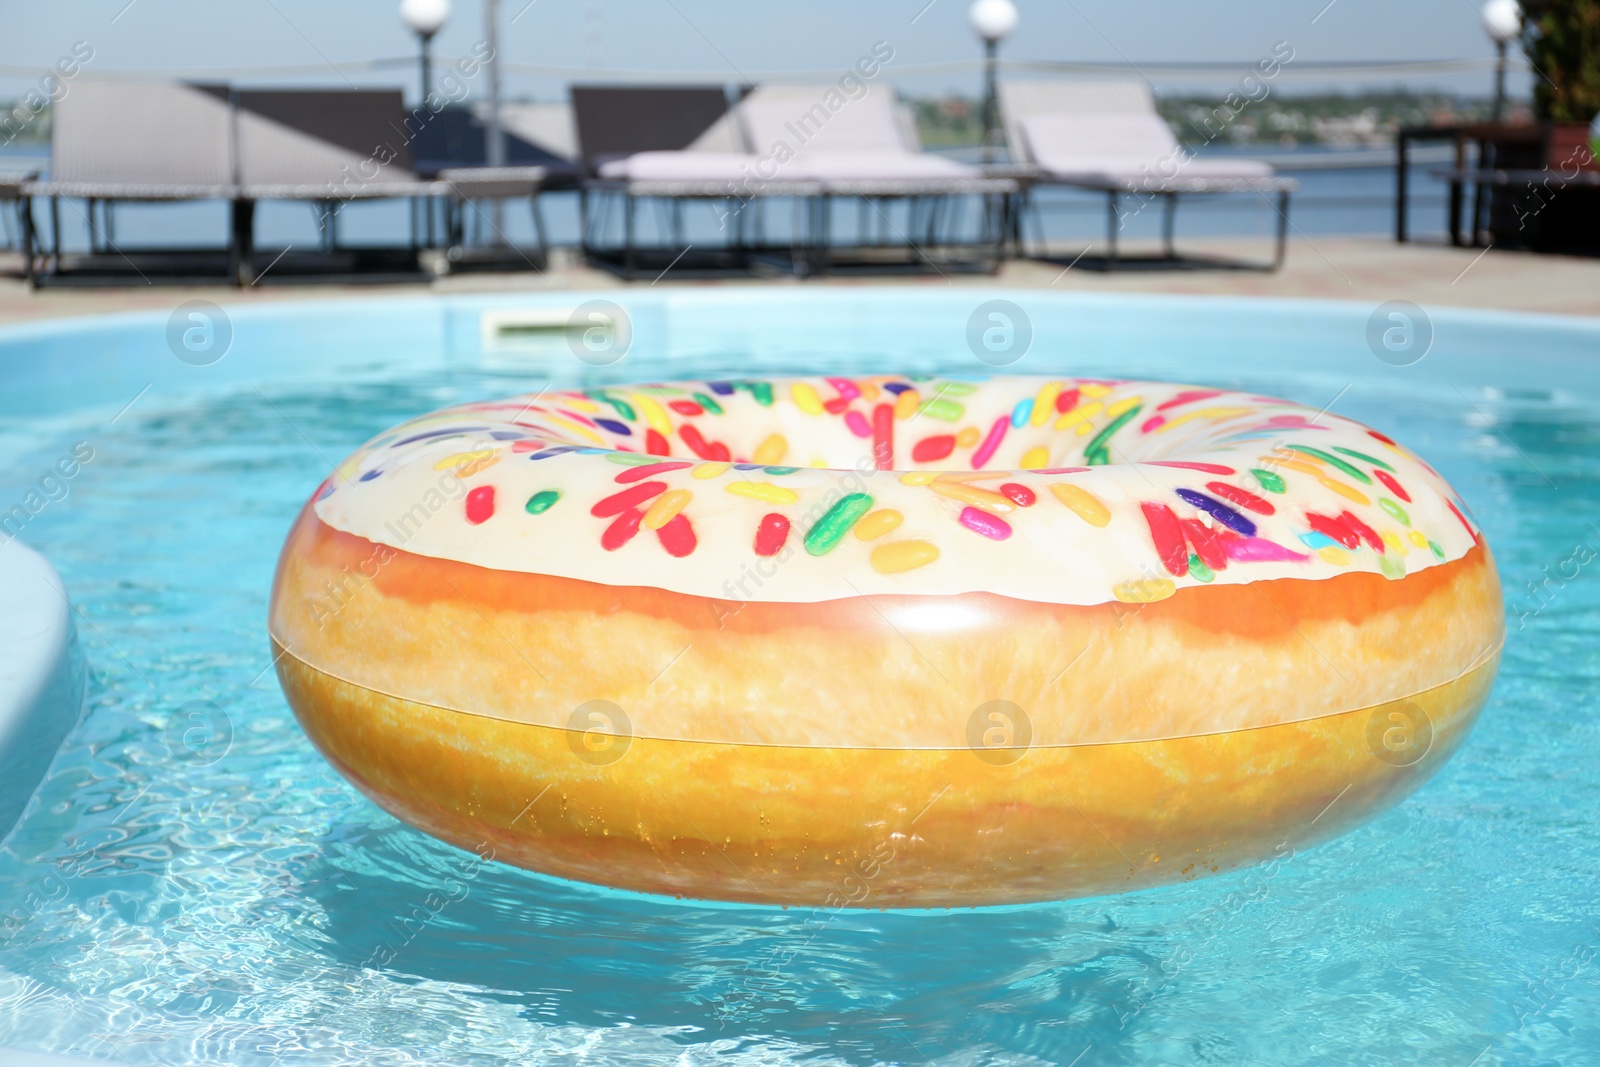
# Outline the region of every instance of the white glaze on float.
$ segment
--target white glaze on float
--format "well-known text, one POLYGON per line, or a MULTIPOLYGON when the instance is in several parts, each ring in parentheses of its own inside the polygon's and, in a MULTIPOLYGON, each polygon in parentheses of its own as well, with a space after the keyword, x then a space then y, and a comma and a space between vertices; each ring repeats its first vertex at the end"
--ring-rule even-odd
POLYGON ((379 437, 345 461, 320 492, 315 514, 333 528, 412 553, 500 570, 541 573, 618 586, 651 586, 699 596, 742 601, 815 602, 862 595, 990 592, 1028 601, 1083 605, 1170 595, 1172 589, 1205 583, 1199 567, 1177 575, 1163 558, 1141 504, 1154 503, 1215 530, 1212 515, 1179 497, 1178 490, 1207 493, 1207 482, 1225 482, 1271 503, 1271 516, 1228 505, 1256 525, 1255 537, 1300 558, 1273 560, 1233 559, 1209 581, 1234 584, 1288 577, 1323 579, 1354 569, 1397 576, 1463 557, 1475 541, 1464 520, 1452 512, 1450 487, 1411 453, 1353 421, 1283 400, 1226 392, 1183 403, 1184 395, 1211 390, 1165 383, 1000 376, 981 382, 879 378, 746 379, 730 396, 701 381, 534 395, 452 408, 413 420, 379 437), (694 551, 677 559, 646 529, 612 552, 601 546, 601 534, 614 519, 590 514, 593 504, 629 486, 615 479, 628 470, 601 451, 540 455, 533 444, 642 451, 652 425, 686 468, 644 478, 693 495, 682 514, 693 528, 694 551), (1021 428, 1009 427, 973 485, 992 490, 1008 482, 1031 490, 1038 500, 1002 515, 1014 534, 995 541, 960 524, 963 502, 903 479, 906 472, 946 470, 972 477, 971 462, 995 424, 1051 383, 1087 391, 1076 407, 1021 428), (824 555, 811 555, 801 543, 810 521, 851 492, 904 515, 899 527, 869 542, 849 533, 824 555), (744 461, 774 432, 786 437, 792 474, 730 468, 712 477, 682 435, 685 423, 744 461), (895 470, 875 470, 874 440, 851 431, 896 397, 882 388, 887 382, 914 386, 924 400, 949 403, 893 420, 895 470), (1353 514, 1384 540, 1386 547, 1319 548, 1306 514, 1353 514), (936 545, 939 558, 914 570, 883 574, 870 563, 875 547, 911 539, 936 545), (935 462, 911 461, 914 441, 976 427, 978 440, 935 462), (1105 526, 1093 525, 1057 499, 1049 486, 1062 481, 1088 491, 1110 511, 1105 526), (793 525, 784 551, 769 557, 755 553, 755 530, 771 512, 788 516, 793 525), (1120 408, 1137 410, 1102 444, 1110 464, 1067 474, 1120 408), (735 482, 769 484, 793 491, 797 500, 781 505, 728 492, 735 482), (1336 451, 1341 447, 1381 460, 1412 499, 1397 502, 1372 463, 1336 451), (668 406, 697 394, 712 398, 725 412, 682 415, 668 406), (493 488, 493 512, 477 523, 468 519, 468 494, 493 488), (1292 449, 1306 445, 1355 466, 1367 482, 1292 449), (1015 470, 1030 449, 1048 447, 1050 471, 1015 470), (540 515, 525 511, 525 501, 547 489, 561 493, 558 503, 540 515), (1151 462, 1210 462, 1234 469, 1228 476, 1151 462), (1267 469, 1283 480, 1282 494, 1265 490, 1251 469, 1267 469), (797 399, 797 385, 836 410, 806 410, 797 399), (771 388, 772 404, 761 404, 749 381, 771 388), (636 417, 627 420, 601 394, 620 400, 636 417), (950 402, 962 409, 954 421, 941 420, 950 402), (626 436, 609 430, 599 419, 628 428, 626 436), (1380 506, 1387 497, 1408 522, 1380 506))

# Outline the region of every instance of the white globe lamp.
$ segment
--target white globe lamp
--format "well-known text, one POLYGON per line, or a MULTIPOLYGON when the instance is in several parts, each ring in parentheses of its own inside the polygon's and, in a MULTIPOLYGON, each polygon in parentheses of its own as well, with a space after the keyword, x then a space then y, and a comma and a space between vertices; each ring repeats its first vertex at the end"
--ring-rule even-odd
POLYGON ((422 99, 425 107, 431 87, 430 60, 430 43, 432 38, 444 25, 450 14, 450 0, 402 0, 399 13, 403 23, 418 36, 420 45, 420 80, 422 99))
POLYGON ((1505 105, 1505 85, 1507 46, 1521 34, 1523 19, 1522 10, 1516 0, 1489 0, 1481 9, 1481 18, 1485 31, 1495 45, 1497 57, 1494 95, 1492 110, 1492 122, 1502 122, 1505 105))
POLYGON ((1015 30, 1019 21, 1019 12, 1013 0, 975 0, 968 11, 969 21, 975 33, 983 40, 985 48, 985 97, 983 105, 983 138, 982 159, 985 164, 993 164, 998 136, 997 53, 998 44, 1015 30))

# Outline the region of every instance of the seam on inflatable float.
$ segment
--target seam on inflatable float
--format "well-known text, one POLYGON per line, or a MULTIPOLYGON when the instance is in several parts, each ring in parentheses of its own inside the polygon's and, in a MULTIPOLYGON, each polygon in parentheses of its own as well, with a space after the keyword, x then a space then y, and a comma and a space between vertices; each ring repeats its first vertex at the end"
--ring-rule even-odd
MULTIPOLYGON (((1234 728, 1110 741, 1090 741, 1055 744, 1029 744, 1025 750, 1051 750, 1154 743, 1234 734, 1304 724, 1377 709, 1396 702, 1412 700, 1457 684, 1483 669, 1502 655, 1506 643, 1503 637, 1498 644, 1482 653, 1455 677, 1430 687, 1375 703, 1301 718, 1234 728)), ((274 662, 289 657, 309 670, 345 685, 384 697, 444 712, 494 720, 541 729, 572 732, 568 726, 531 722, 490 713, 449 707, 378 689, 317 667, 295 654, 274 635, 268 635, 280 652, 274 662)), ((793 749, 911 752, 960 752, 969 746, 798 744, 674 737, 633 732, 626 735, 635 740, 652 740, 679 743, 793 749)))

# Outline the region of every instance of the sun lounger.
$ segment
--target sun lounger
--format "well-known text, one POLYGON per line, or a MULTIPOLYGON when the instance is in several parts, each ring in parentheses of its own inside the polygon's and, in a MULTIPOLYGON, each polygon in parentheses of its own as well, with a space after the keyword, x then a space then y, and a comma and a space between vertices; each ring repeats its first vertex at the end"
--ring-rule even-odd
POLYGON ((302 200, 316 207, 325 237, 320 250, 285 250, 279 270, 416 272, 416 234, 410 248, 339 249, 333 233, 338 206, 349 200, 451 196, 448 184, 420 181, 410 169, 406 116, 398 90, 236 90, 224 85, 97 80, 81 80, 55 107, 49 180, 32 184, 29 195, 49 198, 53 249, 46 258, 57 276, 74 269, 137 274, 179 271, 202 275, 218 269, 243 282, 255 278, 254 205, 261 200, 302 200), (231 213, 227 249, 134 250, 117 246, 111 234, 111 202, 228 200, 231 213), (90 243, 88 257, 67 257, 62 250, 59 205, 61 198, 87 199, 90 243))
POLYGON ((1275 255, 1268 269, 1282 266, 1286 244, 1289 196, 1298 183, 1278 176, 1269 165, 1255 160, 1198 158, 1182 146, 1158 113, 1147 83, 1135 81, 1098 82, 1002 82, 1000 98, 1013 164, 1008 170, 1032 185, 1062 185, 1106 192, 1108 200, 1107 269, 1118 264, 1118 235, 1124 223, 1123 197, 1142 201, 1160 197, 1164 211, 1162 223, 1165 259, 1177 260, 1173 245, 1173 216, 1180 195, 1246 193, 1262 196, 1277 212, 1275 255))
MULTIPOLYGON (((885 262, 884 249, 899 249, 909 263, 933 263, 960 243, 951 239, 950 226, 959 217, 949 201, 960 195, 987 197, 978 239, 957 254, 968 257, 975 243, 985 266, 997 263, 1004 226, 984 224, 1005 214, 993 202, 1006 200, 1018 189, 1014 180, 990 178, 974 167, 916 150, 911 124, 901 120, 888 87, 875 87, 850 100, 832 86, 765 86, 751 91, 728 113, 715 115, 709 105, 677 130, 678 147, 660 146, 608 153, 590 145, 585 109, 579 108, 579 132, 597 177, 591 188, 624 194, 625 257, 632 246, 632 201, 642 197, 727 200, 731 204, 722 217, 736 219, 735 246, 748 246, 752 230, 760 243, 762 202, 779 196, 797 199, 797 215, 790 252, 799 271, 824 270, 846 259, 885 262), (840 196, 862 200, 860 236, 880 230, 880 243, 839 246, 832 241, 831 200, 840 196), (906 225, 895 226, 879 201, 907 200, 906 225)), ((609 144, 614 150, 627 147, 613 129, 609 144)), ((681 247, 676 221, 679 215, 674 205, 674 236, 681 247)), ((613 96, 614 106, 624 107, 623 97, 613 96)))

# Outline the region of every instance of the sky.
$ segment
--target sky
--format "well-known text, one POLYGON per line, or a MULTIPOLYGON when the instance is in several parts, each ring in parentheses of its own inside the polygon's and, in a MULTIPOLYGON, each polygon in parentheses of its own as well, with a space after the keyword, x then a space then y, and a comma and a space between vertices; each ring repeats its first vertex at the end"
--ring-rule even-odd
MULTIPOLYGON (((760 81, 773 70, 843 70, 883 40, 895 51, 886 71, 903 92, 978 94, 977 70, 917 73, 906 68, 974 59, 981 51, 967 22, 967 0, 520 0, 501 0, 501 55, 507 64, 585 68, 597 79, 617 70, 703 72, 710 81, 760 81)), ((400 24, 396 0, 14 0, 0 9, 0 98, 19 97, 47 66, 83 42, 94 50, 84 75, 156 72, 256 84, 403 86, 414 93, 416 70, 398 60, 416 55, 416 39, 400 24), (372 70, 371 60, 396 60, 396 64, 372 70)), ((1329 76, 1296 70, 1294 62, 1488 58, 1494 55, 1473 0, 1244 0, 1205 4, 1182 0, 1017 0, 1021 25, 1000 53, 1010 59, 1127 63, 1165 90, 1224 91, 1257 60, 1285 41, 1295 54, 1279 84, 1288 93, 1329 87, 1329 76), (1238 64, 1238 70, 1183 78, 1139 65, 1191 61, 1238 64)), ((440 55, 464 55, 483 38, 484 0, 455 0, 452 17, 434 44, 440 55)), ((1402 84, 1487 95, 1491 76, 1482 71, 1443 77, 1396 76, 1339 83, 1349 88, 1402 84)), ((507 98, 558 99, 570 75, 507 70, 502 76, 507 98)), ((1526 93, 1527 79, 1518 75, 1510 83, 1516 94, 1526 93)))

